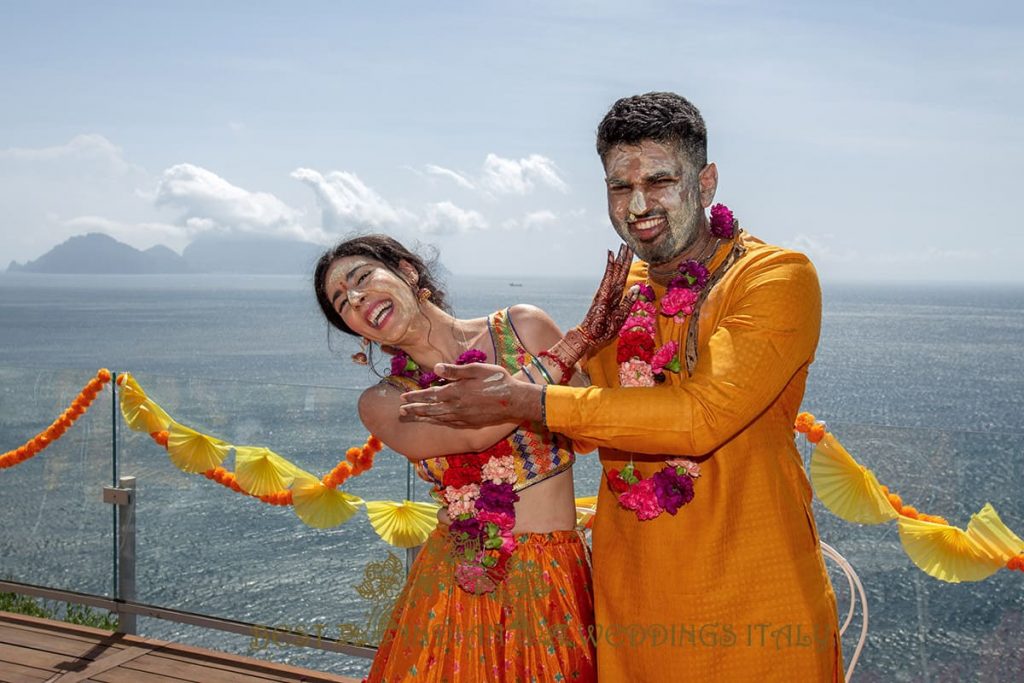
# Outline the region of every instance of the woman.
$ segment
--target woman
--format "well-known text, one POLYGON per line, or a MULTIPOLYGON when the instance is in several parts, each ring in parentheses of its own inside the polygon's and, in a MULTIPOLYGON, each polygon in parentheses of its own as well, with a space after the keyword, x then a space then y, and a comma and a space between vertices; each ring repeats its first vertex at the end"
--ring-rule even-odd
POLYGON ((431 483, 442 506, 438 525, 415 561, 369 674, 369 681, 595 680, 589 552, 576 530, 571 443, 547 431, 542 423, 509 424, 471 430, 401 420, 401 393, 433 384, 437 379, 429 370, 440 362, 485 362, 500 365, 524 380, 540 384, 568 380, 582 354, 612 337, 625 314, 619 300, 632 255, 625 249, 612 260, 586 320, 563 337, 554 322, 536 306, 516 305, 483 318, 464 320, 451 316, 442 293, 423 261, 398 242, 380 234, 347 240, 324 254, 315 268, 314 285, 319 304, 330 325, 394 352, 391 375, 362 394, 358 407, 363 424, 389 447, 411 459, 419 475, 431 483))

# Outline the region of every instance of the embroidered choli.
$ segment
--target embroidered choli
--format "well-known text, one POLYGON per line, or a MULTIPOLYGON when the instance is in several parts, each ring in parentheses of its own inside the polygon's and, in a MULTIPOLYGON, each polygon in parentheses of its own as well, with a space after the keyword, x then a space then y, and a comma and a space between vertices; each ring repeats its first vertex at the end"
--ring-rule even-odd
MULTIPOLYGON (((576 459, 570 441, 561 435, 549 432, 541 422, 525 421, 504 439, 512 449, 517 479, 513 489, 518 492, 569 469, 576 459)), ((515 330, 507 309, 491 314, 488 318, 488 326, 495 352, 495 363, 514 374, 524 365, 530 362, 533 356, 525 347, 515 330)), ((414 464, 416 472, 422 479, 440 489, 449 456, 441 456, 418 461, 414 464)), ((417 388, 414 381, 407 378, 390 376, 382 380, 407 391, 417 388)))

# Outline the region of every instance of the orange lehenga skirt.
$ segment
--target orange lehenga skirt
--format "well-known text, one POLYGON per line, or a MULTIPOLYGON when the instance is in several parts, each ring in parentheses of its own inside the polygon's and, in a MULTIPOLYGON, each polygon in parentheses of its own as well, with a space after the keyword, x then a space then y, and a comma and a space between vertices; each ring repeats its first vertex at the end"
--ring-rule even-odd
POLYGON ((577 531, 519 534, 517 547, 509 563, 509 574, 494 592, 477 596, 456 586, 450 540, 446 526, 439 526, 430 536, 415 561, 380 644, 367 680, 371 683, 395 683, 412 680, 431 683, 501 681, 566 681, 591 682, 596 680, 596 663, 592 632, 594 618, 589 549, 577 531))

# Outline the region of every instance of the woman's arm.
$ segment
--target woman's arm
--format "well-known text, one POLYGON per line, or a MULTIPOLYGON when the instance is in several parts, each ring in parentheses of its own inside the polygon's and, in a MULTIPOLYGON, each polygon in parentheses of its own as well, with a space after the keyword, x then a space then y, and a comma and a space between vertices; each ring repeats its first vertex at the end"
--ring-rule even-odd
MULTIPOLYGON (((471 428, 450 427, 403 419, 399 415, 402 391, 393 385, 381 383, 365 390, 359 400, 359 414, 364 425, 390 448, 414 461, 451 454, 482 451, 506 436, 517 427, 517 423, 509 422, 485 427, 471 428)), ((518 304, 510 307, 508 318, 527 350, 534 355, 549 347, 562 338, 562 333, 547 313, 533 305, 518 304)), ((557 368, 545 361, 545 368, 558 379, 561 375, 557 368)), ((530 368, 531 375, 539 382, 544 382, 537 368, 530 368)), ((527 381, 521 370, 512 376, 527 381)))
POLYGON ((391 449, 414 461, 452 454, 482 451, 507 435, 516 428, 517 422, 508 422, 484 427, 470 428, 450 427, 409 420, 399 416, 399 409, 403 402, 401 398, 402 390, 386 382, 382 382, 365 390, 360 397, 358 405, 359 416, 365 427, 391 449))

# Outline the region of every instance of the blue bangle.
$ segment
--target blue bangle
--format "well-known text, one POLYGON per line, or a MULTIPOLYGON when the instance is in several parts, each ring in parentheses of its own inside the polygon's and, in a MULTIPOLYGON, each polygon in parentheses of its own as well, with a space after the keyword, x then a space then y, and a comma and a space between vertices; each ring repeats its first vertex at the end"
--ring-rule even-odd
POLYGON ((527 377, 531 384, 536 384, 535 380, 526 368, 525 366, 520 366, 520 369, 526 377, 527 377))
POLYGON ((547 426, 546 405, 546 391, 549 385, 543 385, 542 387, 540 399, 541 409, 541 423, 547 426))
POLYGON ((553 384, 555 383, 552 377, 548 371, 538 359, 535 357, 531 359, 531 364, 535 366, 540 372, 548 384, 553 384))

